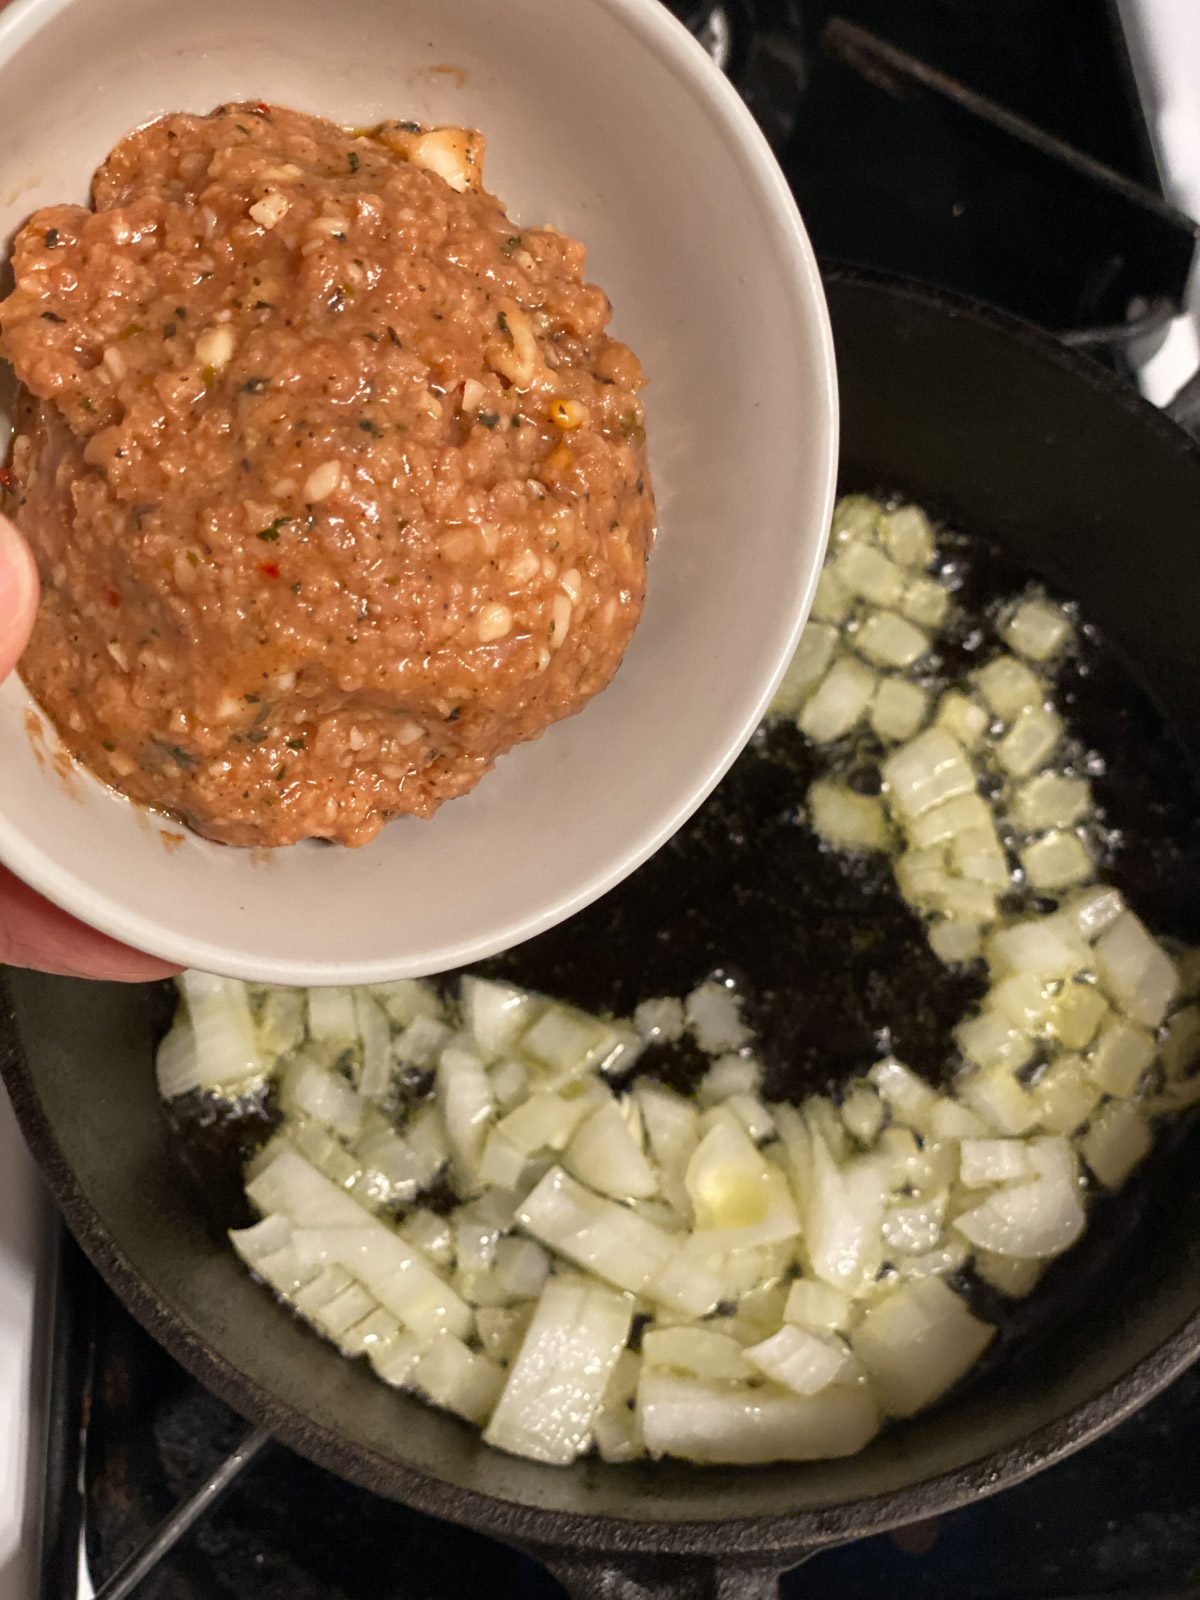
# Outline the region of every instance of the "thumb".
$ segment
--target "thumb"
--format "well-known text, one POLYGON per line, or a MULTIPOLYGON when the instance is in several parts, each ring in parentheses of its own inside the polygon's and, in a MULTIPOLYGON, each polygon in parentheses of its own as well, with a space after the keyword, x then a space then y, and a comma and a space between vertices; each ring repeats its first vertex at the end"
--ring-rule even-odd
POLYGON ((0 680, 12 670, 25 647, 32 629, 38 602, 38 581, 36 568, 31 552, 11 521, 0 513, 0 680))

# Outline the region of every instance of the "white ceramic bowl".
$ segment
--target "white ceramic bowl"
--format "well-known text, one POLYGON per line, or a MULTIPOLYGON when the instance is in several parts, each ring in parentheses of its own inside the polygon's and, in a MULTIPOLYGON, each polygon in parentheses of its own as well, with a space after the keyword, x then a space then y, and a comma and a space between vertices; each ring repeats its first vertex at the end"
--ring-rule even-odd
POLYGON ((300 845, 266 855, 216 846, 191 835, 171 850, 175 827, 132 806, 83 773, 65 777, 29 730, 31 701, 14 678, 0 690, 0 859, 73 914, 138 947, 202 969, 283 983, 371 981, 444 970, 522 941, 581 908, 636 867, 674 832, 723 775, 759 720, 804 624, 821 561, 836 472, 836 392, 830 333, 814 258, 787 186, 747 110, 698 45, 656 0, 203 0, 20 0, 0 12, 0 241, 42 204, 85 198, 90 173, 119 137, 160 113, 258 97, 360 126, 392 115, 478 126, 488 136, 488 183, 518 220, 551 221, 589 245, 589 272, 615 302, 614 330, 640 354, 650 377, 649 434, 660 521, 644 617, 616 681, 581 714, 507 756, 470 796, 446 805, 432 821, 396 820, 362 850, 300 845))

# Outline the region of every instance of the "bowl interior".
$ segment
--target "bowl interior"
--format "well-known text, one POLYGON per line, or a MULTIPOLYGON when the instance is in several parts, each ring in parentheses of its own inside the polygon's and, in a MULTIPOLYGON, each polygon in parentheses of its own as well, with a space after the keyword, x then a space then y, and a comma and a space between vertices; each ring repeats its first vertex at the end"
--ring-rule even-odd
POLYGON ((130 806, 55 755, 55 742, 15 680, 0 689, 5 781, 0 798, 0 855, 51 898, 125 940, 205 969, 291 982, 365 980, 440 970, 517 942, 587 902, 645 858, 703 798, 750 733, 801 628, 820 561, 832 488, 836 419, 828 328, 819 281, 788 190, 743 106, 688 34, 653 0, 578 0, 562 7, 526 0, 495 8, 473 0, 264 0, 164 6, 156 0, 23 0, 0 20, 0 241, 41 203, 84 198, 91 171, 119 136, 161 112, 262 97, 359 125, 391 115, 478 125, 489 137, 488 182, 518 220, 552 221, 589 245, 589 271, 615 302, 614 330, 640 352, 650 376, 650 436, 661 529, 644 620, 615 684, 580 715, 505 758, 478 790, 426 823, 400 819, 358 852, 301 845, 266 856, 212 846, 130 806))

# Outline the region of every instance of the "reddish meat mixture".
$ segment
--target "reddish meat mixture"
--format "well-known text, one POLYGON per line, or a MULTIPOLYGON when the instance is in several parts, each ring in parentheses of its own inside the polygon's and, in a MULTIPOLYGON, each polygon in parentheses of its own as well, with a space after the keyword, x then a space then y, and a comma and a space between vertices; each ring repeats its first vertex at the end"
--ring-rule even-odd
POLYGON ((123 141, 95 175, 92 206, 41 210, 15 241, 15 290, 0 306, 0 348, 26 389, 12 461, 16 518, 37 552, 45 594, 23 677, 79 759, 130 797, 178 815, 207 837, 242 845, 280 845, 315 836, 360 845, 396 814, 426 815, 474 786, 501 753, 575 711, 611 680, 640 615, 653 521, 637 358, 607 335, 608 299, 582 280, 584 247, 552 229, 517 229, 480 185, 479 136, 400 123, 353 135, 325 121, 260 104, 166 117, 123 141))

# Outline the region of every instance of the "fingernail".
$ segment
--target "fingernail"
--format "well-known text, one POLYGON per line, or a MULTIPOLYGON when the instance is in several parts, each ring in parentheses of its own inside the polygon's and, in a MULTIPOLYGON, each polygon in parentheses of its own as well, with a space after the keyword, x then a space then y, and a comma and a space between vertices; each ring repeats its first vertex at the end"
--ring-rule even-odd
POLYGON ((25 645, 34 617, 37 601, 37 574, 31 553, 13 524, 0 514, 0 678, 10 671, 25 645))
POLYGON ((0 514, 0 613, 7 617, 11 616, 14 608, 25 609, 35 588, 35 575, 31 556, 27 546, 18 531, 8 518, 0 514))

